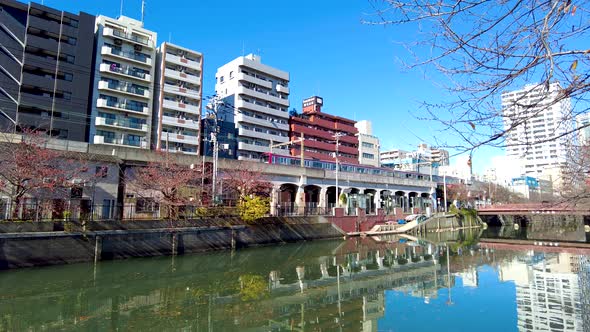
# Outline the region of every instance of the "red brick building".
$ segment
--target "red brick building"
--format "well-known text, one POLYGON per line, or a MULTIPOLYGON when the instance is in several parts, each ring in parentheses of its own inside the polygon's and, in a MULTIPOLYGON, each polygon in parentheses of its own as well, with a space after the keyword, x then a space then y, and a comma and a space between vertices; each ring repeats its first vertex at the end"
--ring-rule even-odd
MULTIPOLYGON (((335 133, 340 133, 344 136, 339 137, 339 143, 338 154, 340 163, 358 164, 358 147, 359 143, 358 138, 354 135, 359 131, 354 127, 355 121, 321 112, 323 101, 322 97, 314 96, 304 100, 302 114, 295 116, 291 116, 289 120, 291 140, 295 140, 300 138, 302 132, 304 135, 304 157, 313 159, 329 161, 335 161, 336 143, 335 133)), ((299 156, 301 152, 301 145, 298 143, 292 146, 291 151, 291 156, 299 156)))

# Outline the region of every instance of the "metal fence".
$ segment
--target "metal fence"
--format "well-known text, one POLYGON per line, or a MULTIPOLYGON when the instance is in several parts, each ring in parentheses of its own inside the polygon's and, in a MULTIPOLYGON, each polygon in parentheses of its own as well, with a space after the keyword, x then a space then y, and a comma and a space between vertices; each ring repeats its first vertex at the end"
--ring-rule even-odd
POLYGON ((144 220, 167 219, 191 219, 208 218, 239 217, 239 210, 235 207, 206 207, 189 205, 173 206, 155 204, 151 205, 138 205, 134 203, 128 203, 123 205, 113 204, 104 205, 100 204, 91 205, 89 201, 54 201, 27 203, 16 205, 0 199, 0 220, 5 221, 89 221, 112 220, 144 220))

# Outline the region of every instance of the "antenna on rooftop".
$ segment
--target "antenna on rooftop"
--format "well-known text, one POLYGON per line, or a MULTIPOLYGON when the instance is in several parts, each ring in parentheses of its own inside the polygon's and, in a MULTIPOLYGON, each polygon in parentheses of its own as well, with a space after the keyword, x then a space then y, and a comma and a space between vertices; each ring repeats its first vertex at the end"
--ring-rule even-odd
POLYGON ((145 11, 145 4, 146 6, 145 0, 142 0, 141 13, 141 20, 142 24, 144 23, 145 11))
POLYGON ((121 0, 120 3, 120 15, 119 17, 123 16, 123 0, 121 0))
POLYGON ((171 43, 172 41, 172 34, 173 33, 169 32, 169 41, 167 42, 171 43))

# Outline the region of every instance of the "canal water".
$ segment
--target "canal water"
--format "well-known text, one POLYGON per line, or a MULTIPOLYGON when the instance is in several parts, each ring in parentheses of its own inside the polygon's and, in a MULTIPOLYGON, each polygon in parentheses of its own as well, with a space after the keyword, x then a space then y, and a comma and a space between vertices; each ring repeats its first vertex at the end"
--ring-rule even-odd
POLYGON ((355 331, 590 331, 590 257, 583 252, 547 251, 538 248, 500 249, 478 244, 474 234, 458 234, 455 239, 413 241, 403 237, 355 238, 343 241, 318 241, 178 257, 164 257, 38 268, 0 272, 0 331, 355 331))

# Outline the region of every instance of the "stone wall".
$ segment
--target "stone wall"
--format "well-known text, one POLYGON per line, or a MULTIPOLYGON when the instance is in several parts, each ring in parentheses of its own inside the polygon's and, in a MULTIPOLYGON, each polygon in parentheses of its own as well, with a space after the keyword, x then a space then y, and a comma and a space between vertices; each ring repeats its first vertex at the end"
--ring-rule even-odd
POLYGON ((213 250, 234 249, 255 246, 307 240, 335 238, 344 237, 343 233, 329 223, 286 223, 278 221, 273 223, 220 227, 199 227, 181 228, 89 231, 85 233, 66 233, 62 232, 50 233, 0 234, 0 270, 34 266, 68 264, 87 261, 119 259, 179 254, 179 255, 213 250))

